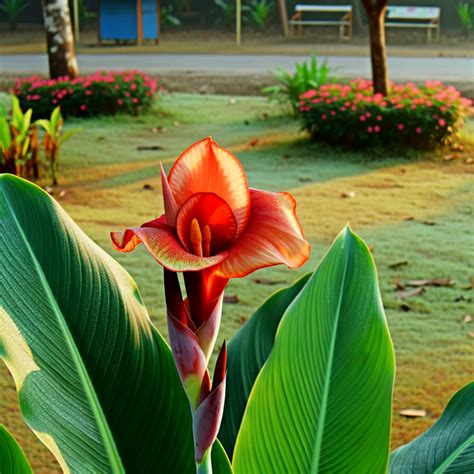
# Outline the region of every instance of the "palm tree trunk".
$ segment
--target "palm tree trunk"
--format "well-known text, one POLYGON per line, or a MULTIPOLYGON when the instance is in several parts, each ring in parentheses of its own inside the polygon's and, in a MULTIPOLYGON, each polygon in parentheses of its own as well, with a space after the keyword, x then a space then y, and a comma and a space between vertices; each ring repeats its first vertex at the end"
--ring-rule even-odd
POLYGON ((74 45, 69 8, 67 0, 42 0, 44 20, 47 38, 47 47, 50 75, 51 79, 66 75, 74 79, 78 74, 78 68, 74 49, 74 45))

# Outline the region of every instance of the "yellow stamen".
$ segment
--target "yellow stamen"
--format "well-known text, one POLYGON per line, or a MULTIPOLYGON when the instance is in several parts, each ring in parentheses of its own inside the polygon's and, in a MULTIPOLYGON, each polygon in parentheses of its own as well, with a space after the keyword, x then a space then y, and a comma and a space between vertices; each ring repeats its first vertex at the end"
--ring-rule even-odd
POLYGON ((203 255, 202 244, 202 236, 200 227, 198 222, 196 218, 194 218, 191 223, 190 235, 191 245, 191 249, 194 254, 200 257, 204 256, 203 255))
POLYGON ((211 254, 211 238, 212 238, 211 234, 211 230, 209 226, 210 225, 205 225, 202 232, 203 236, 202 244, 203 252, 203 256, 208 258, 211 254))

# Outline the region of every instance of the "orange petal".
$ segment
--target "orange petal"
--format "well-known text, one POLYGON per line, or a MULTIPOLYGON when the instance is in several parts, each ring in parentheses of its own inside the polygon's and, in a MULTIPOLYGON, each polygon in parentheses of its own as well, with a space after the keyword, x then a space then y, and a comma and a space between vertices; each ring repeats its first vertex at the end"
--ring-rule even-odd
POLYGON ((218 276, 229 278, 242 277, 258 269, 278 264, 284 264, 291 268, 298 268, 307 261, 310 251, 310 246, 304 237, 296 213, 296 203, 293 197, 287 193, 274 193, 258 190, 250 189, 251 201, 251 214, 244 233, 240 238, 228 251, 229 256, 212 270, 218 276))
POLYGON ((183 204, 179 210, 176 221, 176 226, 178 235, 182 243, 188 250, 192 249, 190 238, 191 232, 191 223, 193 219, 197 219, 201 230, 207 225, 210 229, 210 247, 211 255, 216 254, 230 246, 235 239, 237 226, 235 218, 228 204, 221 198, 215 194, 211 193, 197 193, 192 196, 183 204))
POLYGON ((241 235, 249 218, 250 206, 250 196, 246 176, 241 164, 236 157, 226 150, 218 146, 216 142, 209 137, 188 148, 177 160, 170 171, 168 177, 169 185, 179 208, 195 193, 214 193, 227 203, 235 217, 237 226, 236 237, 241 235))
POLYGON ((227 256, 227 252, 223 252, 211 257, 199 257, 188 252, 179 242, 173 229, 166 224, 166 218, 164 215, 159 218, 144 224, 139 228, 134 228, 126 229, 124 233, 114 231, 111 235, 115 250, 123 252, 131 252, 139 243, 143 243, 152 256, 162 265, 166 268, 175 272, 192 271, 204 270, 224 260, 227 256))
POLYGON ((172 193, 163 167, 160 162, 160 170, 161 176, 163 197, 167 224, 172 227, 176 227, 176 217, 178 209, 175 199, 172 193))

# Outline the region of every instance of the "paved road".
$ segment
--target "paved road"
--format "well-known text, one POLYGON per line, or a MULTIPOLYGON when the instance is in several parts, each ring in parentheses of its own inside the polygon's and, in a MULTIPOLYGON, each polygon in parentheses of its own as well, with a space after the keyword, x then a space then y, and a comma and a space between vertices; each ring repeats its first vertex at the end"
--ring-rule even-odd
MULTIPOLYGON (((302 56, 268 55, 168 54, 116 54, 112 55, 78 55, 78 61, 82 73, 89 73, 99 69, 114 70, 139 69, 150 73, 171 72, 232 73, 262 74, 273 70, 279 66, 291 70, 295 63, 307 58, 302 56)), ((390 78, 394 80, 416 80, 437 79, 445 81, 474 81, 474 58, 433 58, 389 57, 390 78)), ((8 55, 0 57, 0 72, 13 75, 22 74, 47 73, 47 55, 27 55, 8 55)), ((345 77, 370 77, 370 61, 368 57, 346 56, 334 56, 328 58, 330 65, 337 68, 337 75, 345 77)))

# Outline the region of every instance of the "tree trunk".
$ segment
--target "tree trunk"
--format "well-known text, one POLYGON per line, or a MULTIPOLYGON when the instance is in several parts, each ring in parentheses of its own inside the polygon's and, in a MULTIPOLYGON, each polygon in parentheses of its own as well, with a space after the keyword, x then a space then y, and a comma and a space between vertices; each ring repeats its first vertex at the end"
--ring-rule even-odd
POLYGON ((283 36, 287 37, 289 32, 288 29, 288 16, 287 11, 286 0, 278 0, 278 4, 280 20, 283 36))
POLYGON ((353 31, 358 35, 366 35, 367 28, 364 21, 364 11, 360 4, 360 0, 353 0, 353 31))
POLYGON ((47 38, 47 47, 50 75, 51 79, 66 75, 74 79, 78 74, 78 68, 74 49, 74 45, 69 8, 67 0, 42 0, 44 20, 47 38))
POLYGON ((372 70, 374 93, 380 93, 386 96, 388 92, 388 76, 387 59, 385 37, 385 18, 386 6, 379 11, 370 11, 368 17, 369 23, 370 43, 372 70))

